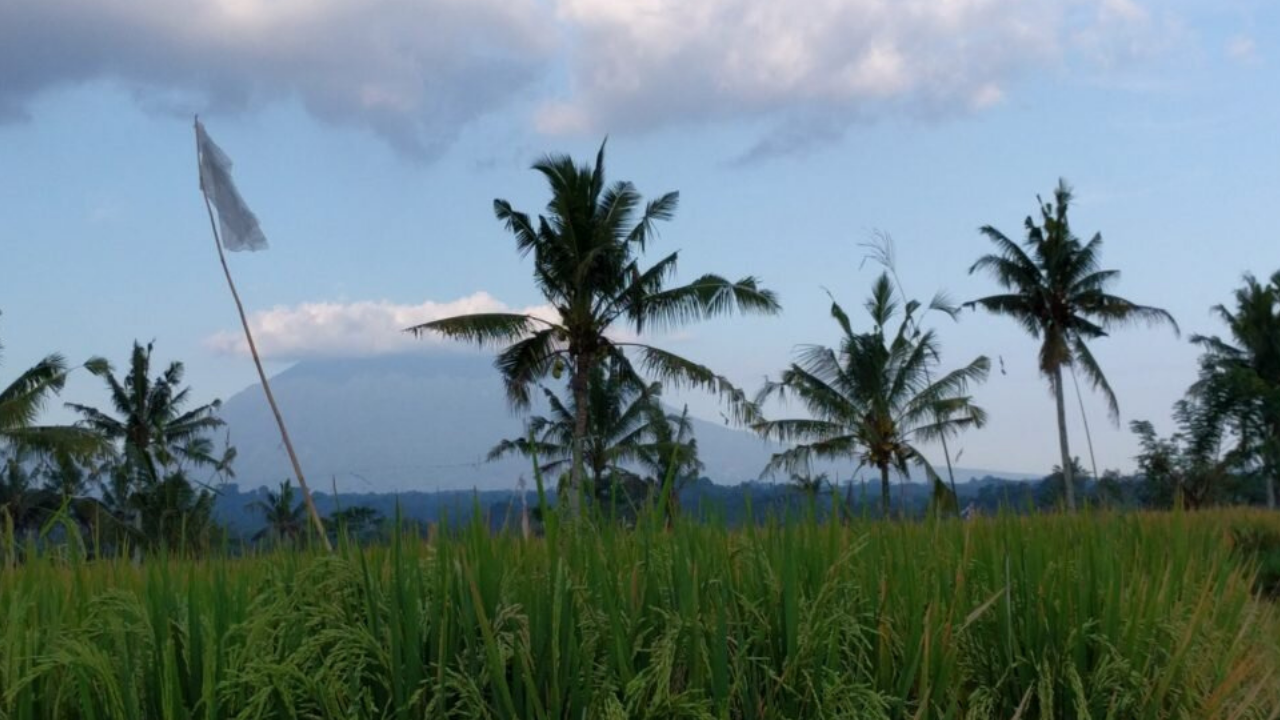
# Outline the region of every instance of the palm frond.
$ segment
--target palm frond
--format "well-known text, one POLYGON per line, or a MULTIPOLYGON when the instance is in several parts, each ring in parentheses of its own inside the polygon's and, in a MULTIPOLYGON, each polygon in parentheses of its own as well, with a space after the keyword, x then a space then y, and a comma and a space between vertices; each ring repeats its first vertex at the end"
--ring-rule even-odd
POLYGON ((824 420, 798 418, 798 419, 763 420, 752 424, 751 429, 765 439, 786 443, 821 440, 846 434, 848 428, 845 424, 824 420))
POLYGON ((59 392, 63 388, 66 378, 66 367, 64 359, 59 355, 50 355, 23 373, 0 392, 0 433, 22 428, 34 423, 51 396, 59 392))
POLYGON ((1046 311, 1037 300, 1021 294, 1001 294, 980 298, 964 303, 961 307, 970 308, 980 308, 994 314, 1012 318, 1032 337, 1039 338, 1044 330, 1042 318, 1046 311))
POLYGON ((559 327, 548 321, 525 314, 501 313, 479 313, 441 319, 409 327, 403 330, 419 338, 428 333, 436 333, 448 338, 467 341, 483 346, 490 346, 513 342, 532 334, 535 330, 547 327, 559 327))
POLYGON ((531 335, 517 341, 497 354, 494 364, 502 376, 508 399, 512 406, 518 409, 528 407, 530 401, 529 390, 531 385, 551 372, 554 365, 562 354, 563 344, 559 338, 561 332, 557 327, 536 331, 531 335))
MULTIPOLYGON (((807 470, 814 458, 825 459, 837 459, 851 457, 859 446, 856 438, 849 436, 839 436, 820 441, 799 445, 773 455, 761 473, 761 477, 768 477, 780 471, 790 473, 807 470)), ((860 462, 858 468, 863 467, 860 462)))
POLYGON ((745 394, 730 381, 707 367, 665 350, 639 343, 619 343, 616 345, 637 352, 645 372, 669 387, 700 389, 719 396, 727 405, 730 414, 737 422, 748 423, 758 417, 758 410, 745 394))
POLYGON ((679 198, 679 192, 669 192, 656 199, 650 201, 646 206, 640 221, 628 234, 626 239, 628 243, 638 245, 643 252, 649 239, 655 232, 654 223, 658 221, 668 221, 673 218, 678 206, 679 198))
POLYGON ((1115 425, 1119 425, 1120 412, 1117 398, 1095 357, 1084 342, 1077 340, 1072 344, 1076 362, 1083 374, 1095 390, 1102 393, 1107 403, 1109 415, 1115 425))
POLYGON ((676 327, 695 321, 738 313, 775 314, 780 311, 780 306, 774 293, 760 287, 755 277, 747 277, 733 283, 717 275, 707 274, 687 285, 651 294, 627 304, 626 308, 632 322, 639 330, 646 323, 665 329, 676 327))

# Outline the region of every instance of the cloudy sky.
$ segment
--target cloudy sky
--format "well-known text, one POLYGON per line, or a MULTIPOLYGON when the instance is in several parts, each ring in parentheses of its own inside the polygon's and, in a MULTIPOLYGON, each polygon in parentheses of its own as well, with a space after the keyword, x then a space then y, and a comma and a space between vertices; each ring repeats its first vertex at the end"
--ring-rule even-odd
MULTIPOLYGON (((200 398, 226 397, 254 381, 197 191, 191 117, 197 111, 236 164, 236 179, 273 245, 269 252, 230 259, 273 370, 308 357, 453 351, 397 333, 403 326, 459 311, 536 307, 543 301, 490 207, 495 196, 536 212, 545 198, 529 164, 546 151, 588 157, 607 134, 611 177, 633 180, 645 194, 681 190, 680 214, 663 228, 658 250, 681 249, 682 278, 706 272, 760 276, 783 300, 785 316, 704 324, 658 341, 717 368, 752 391, 787 363, 796 344, 834 341, 824 287, 849 306, 859 305, 874 275, 860 246, 879 230, 894 236, 906 291, 924 298, 943 288, 960 301, 994 290, 989 281, 965 272, 986 247, 976 228, 990 223, 1015 236, 1037 197, 1065 176, 1079 193, 1072 221, 1078 231, 1104 233, 1104 265, 1122 270, 1119 294, 1171 310, 1187 332, 1217 332, 1207 307, 1226 300, 1243 272, 1268 274, 1280 266, 1272 211, 1280 195, 1279 7, 1263 0, 794 0, 41 0, 10 0, 0 13, 0 382, 54 350, 77 362, 97 353, 123 364, 132 339, 156 339, 159 357, 184 360, 200 398)), ((1011 323, 971 313, 939 325, 949 364, 986 353, 1004 364, 978 393, 993 422, 960 442, 963 465, 1038 473, 1056 462, 1053 406, 1035 365, 1035 344, 1011 323)), ((1195 350, 1168 330, 1134 329, 1094 346, 1120 397, 1123 425, 1111 426, 1100 398, 1085 396, 1101 466, 1132 468, 1131 418, 1149 418, 1168 431, 1168 409, 1194 377, 1195 350)), ((65 399, 101 403, 96 385, 78 377, 65 399)), ((717 418, 715 402, 690 395, 693 412, 717 418)))

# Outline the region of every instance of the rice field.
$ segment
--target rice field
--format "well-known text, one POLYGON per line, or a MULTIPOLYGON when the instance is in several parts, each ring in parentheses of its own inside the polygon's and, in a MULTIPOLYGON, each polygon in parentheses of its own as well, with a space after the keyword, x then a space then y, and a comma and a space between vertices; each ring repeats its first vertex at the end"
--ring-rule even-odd
POLYGON ((771 522, 736 530, 696 523, 548 527, 547 537, 527 540, 473 526, 425 541, 406 535, 378 548, 341 547, 336 553, 282 552, 243 558, 86 560, 74 548, 21 562, 11 546, 0 574, 0 718, 650 718, 1280 718, 1280 616, 1274 603, 1258 593, 1256 548, 1280 536, 1280 519, 1262 512, 1235 510, 1188 514, 1095 514, 898 523, 771 522))

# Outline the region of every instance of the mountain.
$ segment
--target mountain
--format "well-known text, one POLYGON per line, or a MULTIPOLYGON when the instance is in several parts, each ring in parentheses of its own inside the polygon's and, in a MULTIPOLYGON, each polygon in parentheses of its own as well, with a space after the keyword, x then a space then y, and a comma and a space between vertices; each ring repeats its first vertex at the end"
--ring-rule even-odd
MULTIPOLYGON (((471 353, 434 354, 303 361, 272 378, 272 387, 310 484, 317 490, 328 490, 335 484, 340 491, 357 493, 512 488, 523 475, 532 487, 533 479, 528 461, 516 458, 486 463, 483 456, 498 440, 521 435, 524 421, 511 411, 490 357, 471 353)), ((274 486, 293 474, 260 386, 254 385, 226 400, 221 411, 237 450, 236 481, 242 487, 274 486)), ((693 426, 706 476, 720 484, 734 484, 755 479, 779 445, 763 441, 751 433, 694 418, 693 426)), ((957 469, 957 481, 992 474, 981 470, 957 469)))

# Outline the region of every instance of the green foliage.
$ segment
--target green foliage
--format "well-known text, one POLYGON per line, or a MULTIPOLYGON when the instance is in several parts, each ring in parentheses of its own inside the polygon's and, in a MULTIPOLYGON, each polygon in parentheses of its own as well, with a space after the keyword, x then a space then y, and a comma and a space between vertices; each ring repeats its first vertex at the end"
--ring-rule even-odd
MULTIPOLYGON (((1020 246, 992 225, 980 230, 995 246, 996 252, 980 257, 971 267, 969 272, 985 271, 1007 292, 970 301, 964 307, 978 307, 997 315, 1009 317, 1040 342, 1039 369, 1048 380, 1056 398, 1062 464, 1069 469, 1071 456, 1066 431, 1062 381, 1062 368, 1078 369, 1107 402, 1113 420, 1119 421, 1118 399, 1088 346, 1090 342, 1107 336, 1112 329, 1139 322, 1150 324, 1167 323, 1177 332, 1176 321, 1163 309, 1141 305, 1107 292, 1119 277, 1118 270, 1103 270, 1100 266, 1102 235, 1096 234, 1086 243, 1075 236, 1069 225, 1068 211, 1073 195, 1063 179, 1054 192, 1054 202, 1045 203, 1039 199, 1040 225, 1030 215, 1025 219, 1026 241, 1020 246)), ((1076 509, 1073 484, 1067 482, 1067 508, 1076 509)))
MULTIPOLYGON (((357 541, 368 541, 376 535, 386 521, 382 514, 374 508, 360 505, 345 507, 330 514, 325 520, 328 531, 336 533, 340 537, 344 536, 357 541)), ((300 521, 305 523, 305 517, 300 521)))
MULTIPOLYGON (((25 461, 35 456, 63 465, 90 459, 105 450, 105 444, 100 436, 84 429, 72 427, 37 425, 39 415, 51 398, 62 391, 69 371, 63 356, 53 353, 22 373, 6 386, 0 389, 0 457, 13 461, 25 461)), ((91 369, 97 367, 100 360, 92 359, 85 365, 91 369)))
POLYGON ((1264 478, 1268 506, 1276 507, 1275 483, 1280 474, 1280 272, 1276 272, 1264 286, 1251 275, 1245 275, 1245 285, 1236 291, 1234 309, 1219 304, 1213 309, 1228 327, 1231 342, 1215 336, 1193 336, 1193 341, 1202 347, 1200 378, 1190 393, 1203 408, 1205 434, 1215 441, 1228 431, 1234 431, 1238 445, 1226 458, 1237 466, 1259 467, 1264 478))
POLYGON ((1174 417, 1179 429, 1167 438, 1158 437, 1149 421, 1134 421, 1129 425, 1139 438, 1141 451, 1137 457, 1139 475, 1143 476, 1139 496, 1145 507, 1168 508, 1178 505, 1194 508, 1213 503, 1237 501, 1230 493, 1230 461, 1219 452, 1221 434, 1220 423, 1210 416, 1212 412, 1195 393, 1175 404, 1174 417))
POLYGON ((151 377, 152 344, 134 343, 127 373, 117 377, 108 363, 99 360, 86 367, 106 384, 111 403, 111 412, 79 404, 67 405, 81 416, 80 428, 108 441, 113 451, 96 470, 102 492, 102 502, 119 523, 113 524, 113 543, 128 541, 146 546, 195 549, 209 546, 213 538, 212 497, 208 490, 193 488, 191 474, 197 468, 210 468, 214 475, 232 475, 230 466, 236 452, 229 446, 217 457, 209 434, 224 424, 215 414, 219 401, 187 409, 191 389, 183 386, 184 365, 172 362, 156 377, 151 377))
MULTIPOLYGON (((871 466, 880 472, 882 509, 886 516, 890 508, 889 470, 907 476, 909 463, 923 467, 935 486, 942 483, 917 446, 921 443, 953 435, 966 428, 983 426, 986 416, 967 393, 970 385, 986 380, 990 361, 982 355, 962 368, 935 377, 941 347, 933 331, 921 328, 916 316, 923 308, 915 301, 898 304, 887 272, 878 278, 865 305, 873 326, 868 332, 855 332, 851 320, 841 306, 833 301, 830 312, 843 333, 837 349, 816 345, 801 346, 797 361, 784 371, 779 381, 766 383, 756 401, 761 404, 772 397, 799 399, 811 417, 757 421, 752 427, 768 439, 801 443, 774 456, 766 471, 806 469, 813 459, 856 459, 858 469, 871 466), (889 326, 897 319, 897 330, 889 326)), ((956 509, 948 489, 937 492, 937 510, 956 509)))
POLYGON ((575 498, 582 465, 578 446, 586 437, 589 382, 596 367, 606 361, 636 384, 645 385, 639 371, 670 386, 704 389, 724 396, 741 417, 751 409, 742 392, 707 367, 639 341, 620 341, 612 331, 626 325, 637 337, 649 328, 669 329, 735 312, 773 314, 781 310, 774 295, 750 276, 734 282, 710 273, 685 286, 667 287, 676 270, 678 253, 671 253, 646 269, 641 267, 641 257, 656 236, 656 223, 674 217, 679 193, 672 192, 645 203, 631 182, 605 183, 603 144, 593 165, 577 165, 569 156, 547 156, 532 167, 546 179, 551 197, 543 214, 534 219, 502 200, 494 200, 495 215, 515 238, 518 252, 533 255, 535 282, 555 312, 553 317, 498 313, 478 314, 442 319, 408 328, 415 335, 432 333, 500 349, 495 364, 503 378, 509 399, 516 408, 528 408, 532 386, 550 375, 557 377, 567 368, 575 411, 572 473, 575 498))
MULTIPOLYGON (((604 488, 612 476, 631 474, 631 467, 646 472, 650 480, 662 477, 674 459, 683 478, 702 469, 697 457, 697 446, 687 417, 667 413, 661 405, 661 387, 660 383, 638 384, 633 376, 606 363, 595 367, 589 376, 586 435, 582 444, 582 460, 589 481, 597 488, 604 488)), ((542 473, 554 476, 569 468, 572 462, 577 413, 574 398, 562 399, 548 388, 542 388, 550 411, 548 415, 530 417, 526 426, 530 436, 503 440, 491 449, 487 459, 494 460, 514 454, 531 459, 536 452, 542 473)))
POLYGON ((123 559, 85 562, 72 555, 37 557, 0 575, 0 717, 15 720, 58 718, 716 718, 1267 717, 1280 703, 1277 608, 1252 596, 1253 563, 1222 528, 1244 526, 1280 533, 1275 516, 1237 510, 1211 513, 1016 517, 908 524, 772 523, 738 532, 677 520, 671 528, 643 522, 636 531, 567 524, 532 542, 470 526, 424 542, 398 534, 387 547, 344 546, 336 556, 297 552, 238 559, 180 560, 158 555, 139 567, 123 559))
POLYGON ((256 542, 269 535, 277 541, 294 541, 305 531, 307 521, 305 508, 303 502, 295 502, 294 488, 288 480, 281 482, 279 493, 268 491, 265 500, 257 500, 249 504, 247 509, 261 514, 267 525, 251 538, 256 542))

